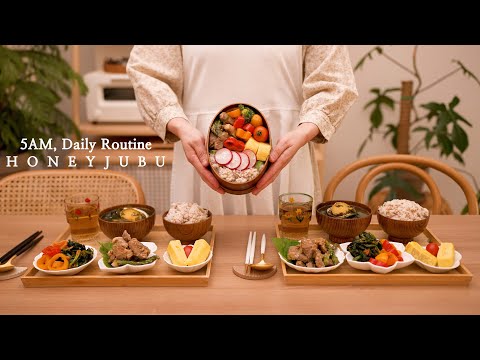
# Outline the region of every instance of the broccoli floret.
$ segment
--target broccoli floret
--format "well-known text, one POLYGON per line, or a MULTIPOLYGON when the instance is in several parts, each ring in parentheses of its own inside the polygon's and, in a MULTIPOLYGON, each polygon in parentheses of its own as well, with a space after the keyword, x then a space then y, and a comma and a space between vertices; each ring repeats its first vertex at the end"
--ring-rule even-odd
POLYGON ((254 114, 253 110, 241 104, 239 104, 239 108, 241 111, 241 113, 244 118, 246 123, 250 122, 254 114))

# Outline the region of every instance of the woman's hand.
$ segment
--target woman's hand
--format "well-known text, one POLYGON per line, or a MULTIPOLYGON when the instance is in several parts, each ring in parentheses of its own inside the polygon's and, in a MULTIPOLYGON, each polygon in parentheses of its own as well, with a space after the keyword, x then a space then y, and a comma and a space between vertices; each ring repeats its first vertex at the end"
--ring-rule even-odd
POLYGON ((257 195, 264 189, 274 181, 281 171, 290 161, 299 149, 319 134, 319 128, 314 123, 303 123, 294 130, 281 137, 277 144, 271 153, 269 160, 272 164, 256 185, 255 189, 252 192, 253 195, 257 195))
POLYGON ((201 132, 184 119, 182 118, 174 118, 168 122, 167 129, 175 135, 181 140, 186 158, 193 165, 204 182, 215 191, 223 195, 225 191, 221 188, 219 183, 210 171, 206 169, 209 165, 208 155, 205 148, 205 139, 201 132))

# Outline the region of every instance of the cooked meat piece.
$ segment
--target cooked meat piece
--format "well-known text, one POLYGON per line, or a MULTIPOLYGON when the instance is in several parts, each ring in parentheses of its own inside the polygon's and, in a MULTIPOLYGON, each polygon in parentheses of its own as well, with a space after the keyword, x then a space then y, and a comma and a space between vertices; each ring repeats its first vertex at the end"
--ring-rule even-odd
POLYGON ((226 123, 233 125, 235 120, 229 116, 226 112, 222 112, 219 117, 222 122, 228 124, 226 123))
POLYGON ((322 255, 321 250, 317 250, 315 257, 315 264, 317 268, 321 268, 325 266, 323 262, 323 253, 322 255))
POLYGON ((126 248, 128 247, 128 244, 123 237, 116 237, 112 239, 112 244, 113 242, 114 246, 120 246, 126 248))
POLYGON ((132 239, 129 233, 125 230, 124 231, 122 235, 123 239, 127 242, 128 242, 132 239))
POLYGON ((290 260, 298 260, 304 262, 308 262, 308 258, 301 252, 300 245, 295 245, 297 246, 290 246, 289 251, 288 249, 287 259, 290 260))
POLYGON ((112 248, 108 253, 109 257, 109 261, 111 262, 117 259, 118 260, 129 260, 133 255, 133 254, 132 250, 131 250, 126 247, 116 244, 114 244, 112 248))
POLYGON ((297 246, 290 246, 288 250, 287 256, 287 260, 297 260, 299 256, 301 253, 300 245, 295 245, 297 246))
POLYGON ((236 130, 233 125, 229 124, 226 124, 221 127, 232 136, 234 136, 234 135, 236 131, 236 130))
POLYGON ((295 265, 305 267, 305 264, 301 261, 297 260, 299 261, 296 261, 295 265))
POLYGON ((318 238, 314 240, 318 247, 321 251, 323 254, 327 252, 326 239, 322 238, 318 238))
POLYGON ((130 240, 129 242, 129 246, 133 253, 133 255, 142 260, 143 260, 147 259, 150 252, 149 248, 142 244, 141 242, 134 238, 135 239, 130 240))
POLYGON ((215 141, 219 138, 216 135, 211 132, 210 131, 209 138, 209 147, 214 147, 215 141))
POLYGON ((306 238, 301 241, 301 248, 304 255, 309 259, 310 259, 314 258, 315 254, 314 252, 317 248, 317 244, 314 241, 314 240, 306 238))
POLYGON ((314 263, 310 261, 306 264, 306 267, 311 268, 315 267, 314 263))

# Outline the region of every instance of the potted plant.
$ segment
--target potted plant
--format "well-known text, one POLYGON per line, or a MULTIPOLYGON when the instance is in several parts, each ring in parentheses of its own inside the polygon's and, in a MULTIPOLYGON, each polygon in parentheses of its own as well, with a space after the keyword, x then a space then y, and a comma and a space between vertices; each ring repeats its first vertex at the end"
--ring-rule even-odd
MULTIPOLYGON (((473 80, 480 86, 480 80, 459 60, 453 59, 454 68, 430 83, 424 84, 422 76, 418 69, 417 62, 417 56, 418 46, 413 46, 411 67, 403 64, 387 53, 383 46, 376 46, 365 54, 357 63, 354 69, 356 71, 362 68, 366 61, 376 55, 382 56, 411 76, 414 80, 402 81, 401 87, 390 87, 385 89, 375 88, 369 89, 374 97, 364 105, 364 109, 370 111, 369 120, 370 124, 368 136, 360 145, 357 156, 360 156, 367 143, 372 140, 374 135, 381 135, 388 140, 398 154, 414 154, 423 149, 436 149, 441 157, 454 159, 464 167, 465 163, 462 155, 467 149, 469 145, 468 133, 465 129, 473 125, 455 109, 460 102, 460 98, 456 95, 452 95, 452 100, 447 103, 432 101, 419 104, 416 101, 419 94, 429 90, 451 76, 461 73, 473 80), (398 104, 400 108, 398 123, 385 123, 383 114, 386 109, 394 110, 398 104), (420 132, 422 136, 417 143, 411 145, 410 140, 412 132, 420 132), (399 100, 391 96, 399 93, 399 100)), ((424 198, 421 189, 423 184, 416 176, 398 171, 391 171, 378 178, 369 195, 369 201, 383 189, 387 188, 388 192, 385 200, 390 200, 399 197, 420 201, 424 198)), ((477 196, 480 204, 480 190, 474 177, 464 169, 456 169, 470 176, 477 191, 477 196)), ((466 206, 461 212, 466 212, 466 206)))
POLYGON ((41 159, 45 159, 42 151, 34 148, 20 149, 26 147, 21 145, 21 139, 28 139, 27 143, 33 139, 37 142, 46 141, 73 134, 80 136, 79 129, 70 117, 59 109, 58 105, 64 95, 70 97, 73 84, 77 84, 82 95, 86 94, 87 88, 81 76, 73 70, 61 55, 60 47, 55 45, 12 46, 0 45, 0 153, 2 157, 1 170, 7 170, 4 160, 6 155, 37 155, 41 159))

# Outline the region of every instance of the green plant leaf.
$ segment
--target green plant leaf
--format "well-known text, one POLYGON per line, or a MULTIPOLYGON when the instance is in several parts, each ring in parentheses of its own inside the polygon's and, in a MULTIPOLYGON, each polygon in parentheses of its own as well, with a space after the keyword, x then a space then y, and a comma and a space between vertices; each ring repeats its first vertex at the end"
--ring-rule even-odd
POLYGON ((288 254, 288 249, 292 246, 298 245, 300 243, 299 241, 286 238, 278 238, 274 237, 276 238, 272 238, 272 241, 277 250, 282 256, 286 260, 288 260, 287 256, 288 254))
POLYGON ((429 132, 430 130, 429 128, 421 126, 417 126, 419 127, 415 127, 412 131, 413 132, 417 132, 424 131, 429 132))
POLYGON ((382 123, 383 119, 383 115, 381 110, 379 106, 376 106, 372 112, 370 116, 370 120, 372 125, 374 128, 378 128, 382 123))
POLYGON ((446 155, 447 157, 452 153, 453 149, 453 144, 449 138, 446 135, 442 134, 438 134, 437 136, 438 142, 440 146, 441 151, 441 155, 446 155))
POLYGON ((452 110, 459 104, 460 100, 457 96, 454 96, 454 98, 452 100, 448 105, 448 107, 452 110))
POLYGON ((465 123, 469 126, 470 126, 471 128, 472 124, 459 114, 453 110, 451 110, 452 115, 453 113, 454 118, 461 121, 465 123))
POLYGON ((425 145, 428 150, 430 148, 430 144, 432 139, 435 134, 434 132, 430 131, 425 135, 425 145))
POLYGON ((454 158, 460 163, 463 165, 465 165, 464 159, 463 158, 460 153, 454 151, 453 154, 454 158))
POLYGON ((452 137, 452 141, 453 143, 460 151, 462 153, 468 148, 469 142, 467 134, 456 122, 453 126, 452 137))

